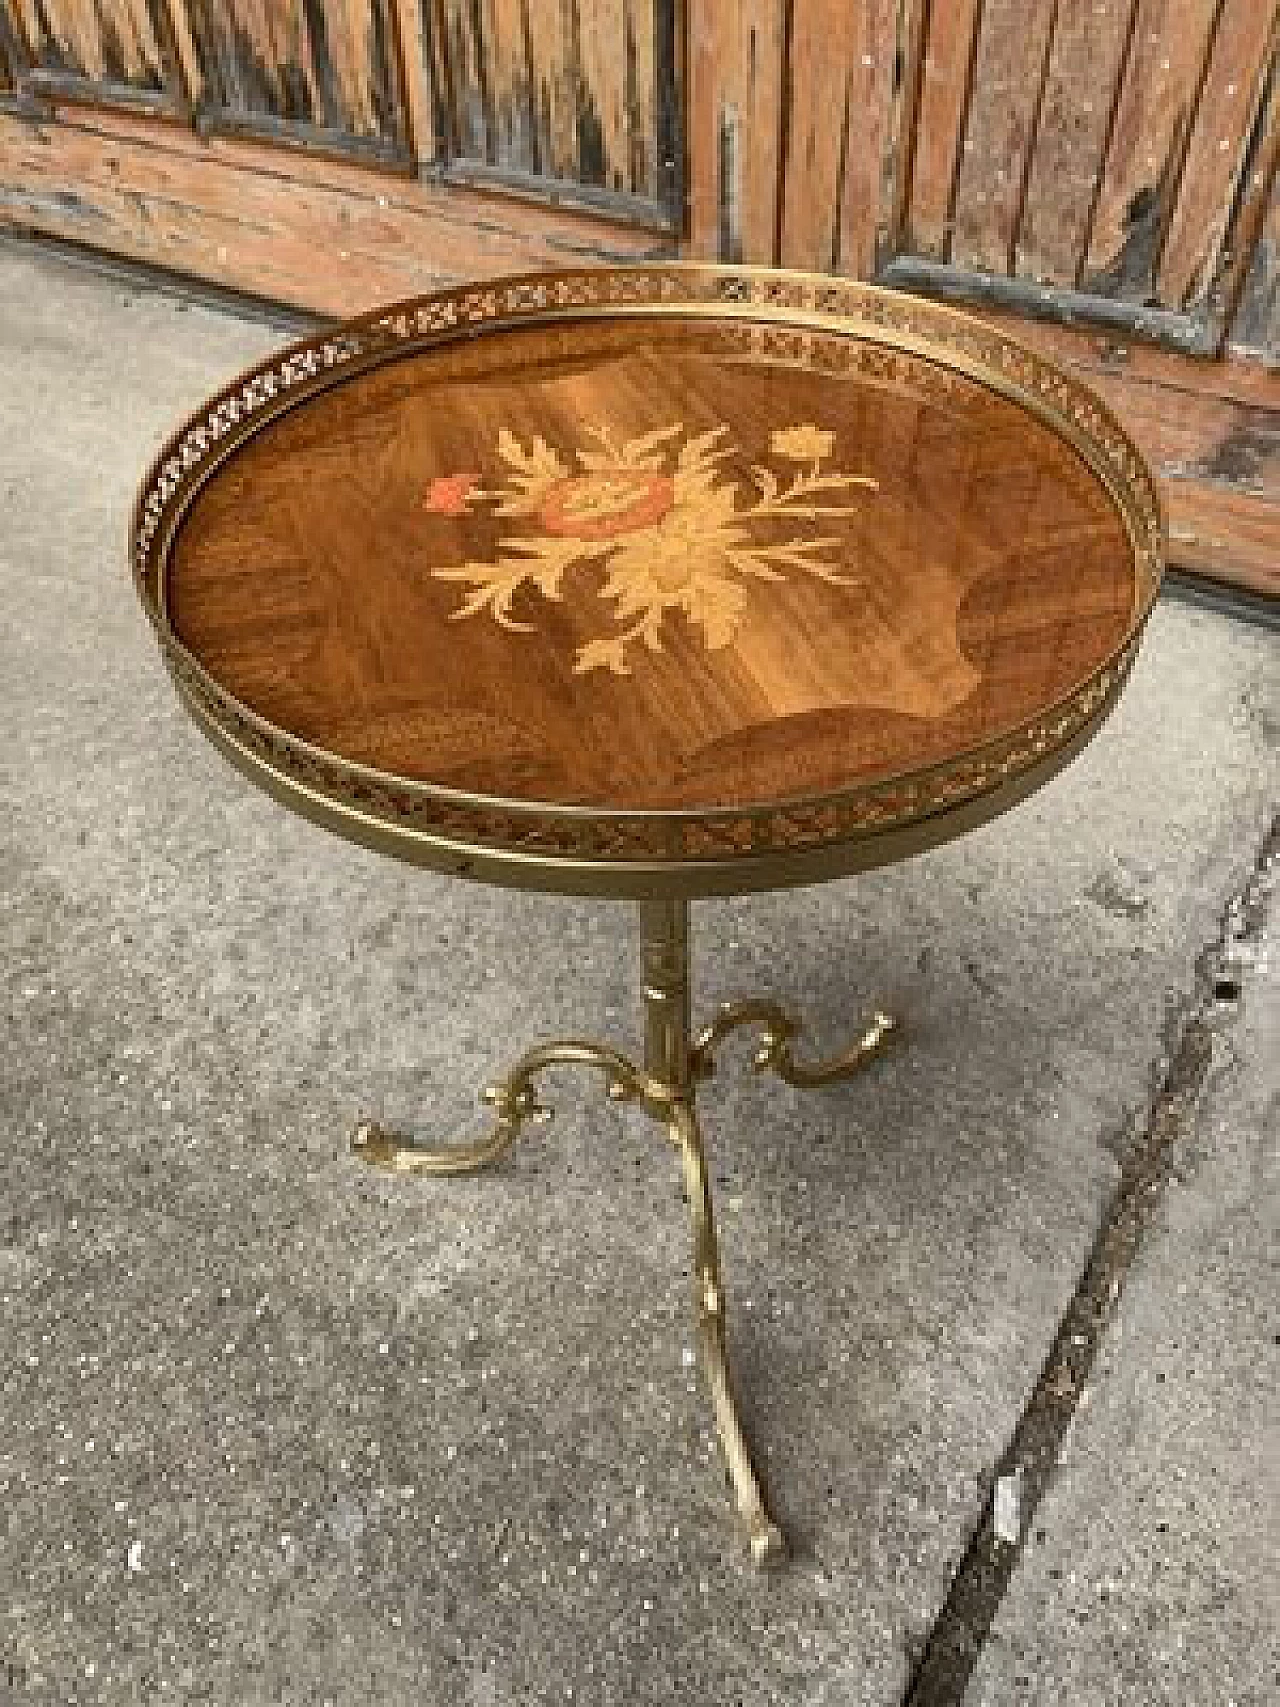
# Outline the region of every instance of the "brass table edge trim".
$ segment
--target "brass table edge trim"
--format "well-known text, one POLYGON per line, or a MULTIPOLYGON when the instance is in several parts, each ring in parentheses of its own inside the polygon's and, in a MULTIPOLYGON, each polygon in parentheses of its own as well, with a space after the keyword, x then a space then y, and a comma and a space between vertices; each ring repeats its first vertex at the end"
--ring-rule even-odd
POLYGON ((806 846, 724 858, 653 861, 579 857, 527 852, 402 827, 360 810, 269 765, 241 743, 178 684, 179 699, 195 723, 220 753, 271 797, 310 822, 383 855, 455 877, 552 893, 629 899, 727 896, 794 887, 850 876, 927 852, 1019 805, 1070 764, 1093 739, 1119 702, 1123 679, 1071 737, 996 786, 906 822, 806 846))
POLYGON ((236 721, 312 775, 313 788, 248 749, 231 727, 222 731, 253 778, 275 777, 274 793, 291 803, 326 796, 330 810, 307 812, 340 832, 376 844, 405 857, 472 875, 481 864, 493 880, 510 882, 513 865, 539 861, 555 867, 561 889, 565 875, 584 865, 601 877, 571 885, 576 892, 638 893, 636 873, 672 875, 671 893, 709 892, 682 880, 686 868, 706 876, 720 866, 713 853, 687 858, 688 841, 730 836, 749 826, 748 843, 726 862, 756 889, 809 878, 747 879, 756 861, 804 864, 832 840, 863 841, 941 812, 955 822, 949 803, 918 799, 929 791, 979 800, 988 790, 983 767, 1008 774, 1030 768, 1069 724, 1069 742, 1100 699, 1114 696, 1132 664, 1163 573, 1165 518, 1149 469, 1109 409, 1088 388, 1015 339, 954 308, 866 285, 793 272, 684 263, 532 274, 410 298, 288 346, 251 368, 190 416, 154 460, 134 508, 132 545, 138 588, 171 670, 185 689, 196 684, 206 703, 200 722, 206 731, 236 721), (491 306, 493 328, 628 315, 730 319, 803 330, 838 330, 959 372, 1043 420, 1099 478, 1127 529, 1133 553, 1134 611, 1128 635, 1081 683, 1017 726, 935 764, 832 791, 736 806, 680 809, 607 808, 490 796, 416 781, 346 760, 272 724, 228 693, 186 649, 168 622, 163 591, 172 543, 196 494, 219 467, 266 424, 354 374, 456 337, 476 335, 476 327, 456 324, 462 304, 491 306), (905 811, 886 814, 882 829, 785 844, 786 822, 808 814, 851 812, 897 795, 908 801, 905 811), (457 836, 409 827, 361 808, 355 796, 382 793, 426 810, 476 821, 457 836), (580 855, 512 846, 513 836, 483 839, 485 814, 503 818, 529 839, 569 839, 580 825, 580 855), (645 860, 600 850, 602 835, 634 835, 639 828, 673 851, 645 860), (684 297, 673 289, 676 280, 765 296, 684 297), (603 291, 606 301, 545 305, 548 292, 603 291), (229 407, 229 429, 210 444, 205 430, 229 407), (420 319, 433 313, 454 317, 443 330, 424 329, 420 319), (281 381, 293 361, 306 368, 294 390, 281 381), (639 283, 654 287, 656 295, 613 300, 639 283), (954 327, 970 341, 964 349, 940 341, 954 327), (1012 352, 1025 367, 1022 378, 999 365, 1012 352), (1088 430, 1066 405, 1073 398, 1098 431, 1088 430), (780 304, 772 299, 788 287, 804 300, 780 304), (424 843, 420 857, 405 849, 405 836, 424 843), (1038 376, 1050 395, 1035 390, 1024 372, 1038 376), (378 334, 370 348, 360 348, 361 332, 378 334))

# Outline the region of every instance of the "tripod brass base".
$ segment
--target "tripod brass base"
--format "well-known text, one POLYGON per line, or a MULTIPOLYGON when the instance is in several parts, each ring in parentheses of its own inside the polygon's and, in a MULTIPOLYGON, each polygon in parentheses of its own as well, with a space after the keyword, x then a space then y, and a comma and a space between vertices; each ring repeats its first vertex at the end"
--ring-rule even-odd
POLYGON ((704 1363, 720 1438, 740 1515, 746 1524, 751 1554, 758 1564, 778 1560, 785 1552, 784 1537, 766 1508, 737 1407, 726 1342, 724 1295, 705 1152, 695 1106, 698 1084, 713 1075, 715 1049, 732 1031, 745 1026, 760 1027, 753 1065, 802 1088, 814 1087, 846 1079, 870 1062, 895 1030, 895 1021, 880 1012, 847 1050, 825 1062, 797 1063, 791 1045, 801 1029, 775 1002, 757 999, 725 1005, 699 1034, 691 1035, 689 1009, 688 905, 682 901, 642 902, 642 955, 646 1037, 643 1069, 611 1047, 577 1039, 550 1043, 528 1050, 505 1078, 482 1093, 496 1114, 491 1131, 477 1140, 432 1146, 365 1121, 357 1127, 351 1146, 366 1163, 397 1173, 448 1175, 470 1173, 496 1162, 511 1147, 526 1123, 550 1119, 550 1110, 537 1101, 537 1079, 546 1068, 566 1063, 592 1066, 605 1074, 607 1095, 617 1100, 639 1102, 663 1127, 680 1155, 694 1241, 694 1288, 704 1363))

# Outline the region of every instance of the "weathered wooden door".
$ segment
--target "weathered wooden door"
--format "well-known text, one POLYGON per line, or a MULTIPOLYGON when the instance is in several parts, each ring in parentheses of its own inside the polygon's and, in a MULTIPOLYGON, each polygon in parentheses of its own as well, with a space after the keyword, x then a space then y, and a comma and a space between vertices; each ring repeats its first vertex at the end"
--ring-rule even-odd
POLYGON ((1263 589, 1280 590, 1280 420, 1275 369, 1280 360, 1280 89, 1276 0, 0 0, 0 221, 105 247, 313 309, 340 313, 467 274, 671 253, 840 271, 947 296, 1020 321, 1023 332, 1084 372, 1115 404, 1161 472, 1177 560, 1263 589))
POLYGON ((1162 472, 1176 560, 1280 593, 1280 302, 1278 15, 1272 0, 772 0, 744 0, 737 6, 693 8, 690 39, 690 241, 698 254, 855 273, 1022 319, 1023 332, 1078 368, 1111 400, 1162 472))
POLYGON ((103 246, 306 307, 341 313, 465 274, 674 249, 682 205, 678 13, 670 0, 0 0, 0 218, 103 246))

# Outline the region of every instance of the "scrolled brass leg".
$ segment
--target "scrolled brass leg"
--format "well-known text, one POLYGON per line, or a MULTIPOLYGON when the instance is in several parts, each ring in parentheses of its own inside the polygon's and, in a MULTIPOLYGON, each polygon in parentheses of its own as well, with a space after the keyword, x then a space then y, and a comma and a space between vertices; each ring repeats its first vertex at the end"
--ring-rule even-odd
POLYGON ((785 1537, 766 1509, 735 1400, 726 1344, 724 1298, 706 1162, 697 1117, 691 1102, 683 1099, 672 1102, 667 1117, 669 1135, 680 1152, 692 1227, 694 1249, 693 1276, 704 1365, 711 1392, 715 1417, 739 1513, 746 1523, 751 1554, 758 1565, 776 1561, 785 1554, 785 1537))
POLYGON ((760 1037, 752 1061, 758 1071, 769 1071, 797 1088, 815 1088, 851 1077, 876 1056, 899 1026, 891 1015, 876 1010, 869 1025, 850 1045, 833 1057, 808 1064, 796 1060, 791 1046, 803 1028, 775 1000, 751 999, 722 1005, 710 1023, 695 1038, 690 1056, 695 1077, 706 1078, 713 1074, 715 1049, 732 1031, 744 1026, 761 1026, 760 1037))
POLYGON ((622 1054, 609 1047, 574 1039, 535 1047, 522 1056, 504 1079, 485 1089, 481 1098, 495 1110, 495 1122, 490 1132, 475 1140, 431 1145, 365 1120, 357 1126, 351 1140, 353 1152, 370 1165, 399 1174, 457 1175, 476 1171, 498 1161, 512 1146, 526 1124, 550 1120, 551 1110, 537 1101, 536 1079, 546 1068, 564 1064, 586 1064, 606 1073, 608 1095, 616 1100, 660 1099, 664 1092, 622 1054))

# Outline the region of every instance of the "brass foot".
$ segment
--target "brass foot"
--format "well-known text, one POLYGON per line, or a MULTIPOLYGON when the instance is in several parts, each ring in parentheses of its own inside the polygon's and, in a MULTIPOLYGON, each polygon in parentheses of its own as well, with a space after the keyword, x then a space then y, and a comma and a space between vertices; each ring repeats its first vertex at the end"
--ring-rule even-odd
POLYGON ((430 1145, 367 1120, 357 1124, 351 1142, 352 1151, 369 1165, 400 1174, 457 1175, 473 1172, 497 1162, 512 1146, 526 1124, 548 1122, 553 1112, 536 1099, 536 1078, 548 1067, 563 1064, 587 1064, 601 1069, 607 1076, 607 1095, 616 1100, 636 1100, 661 1096, 664 1088, 654 1084, 621 1053, 601 1045, 574 1040, 536 1047, 522 1056, 505 1079, 485 1089, 481 1099, 493 1107, 496 1117, 491 1131, 475 1140, 430 1145))
POLYGON ((757 1564, 775 1563, 786 1552, 784 1535, 767 1511, 736 1403, 726 1345, 724 1295, 706 1163, 697 1116, 690 1100, 672 1102, 667 1116, 669 1136, 680 1150, 694 1242, 693 1277, 704 1365, 711 1392, 714 1413, 739 1513, 747 1526, 750 1551, 757 1564))
POLYGON ((877 1010, 868 1026, 846 1049, 828 1059, 810 1063, 797 1062, 791 1044, 803 1029, 778 1003, 763 998, 723 1004, 711 1022, 696 1036, 691 1049, 691 1066, 696 1078, 709 1078, 714 1072, 714 1051, 727 1035, 739 1027, 758 1024, 762 1029, 752 1062, 757 1071, 770 1071, 796 1088, 816 1088, 852 1077, 878 1055, 898 1028, 896 1018, 877 1010))

